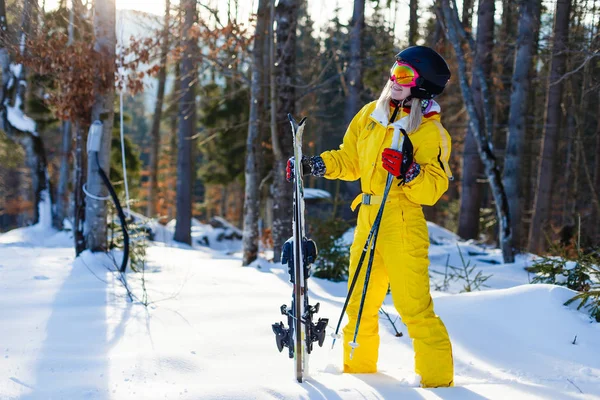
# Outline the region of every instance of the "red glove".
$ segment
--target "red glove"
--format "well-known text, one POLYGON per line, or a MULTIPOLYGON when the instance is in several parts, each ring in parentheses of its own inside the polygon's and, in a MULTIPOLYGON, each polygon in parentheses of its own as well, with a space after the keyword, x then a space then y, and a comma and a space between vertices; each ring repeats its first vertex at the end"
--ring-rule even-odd
POLYGON ((401 175, 401 171, 403 156, 403 152, 389 148, 385 148, 382 154, 383 168, 385 169, 395 177, 399 177, 401 175))
POLYGON ((421 168, 419 164, 414 161, 413 145, 407 133, 402 129, 402 134, 404 135, 404 139, 401 151, 388 148, 385 149, 382 154, 383 168, 400 180, 399 185, 403 185, 410 182, 419 175, 421 168))

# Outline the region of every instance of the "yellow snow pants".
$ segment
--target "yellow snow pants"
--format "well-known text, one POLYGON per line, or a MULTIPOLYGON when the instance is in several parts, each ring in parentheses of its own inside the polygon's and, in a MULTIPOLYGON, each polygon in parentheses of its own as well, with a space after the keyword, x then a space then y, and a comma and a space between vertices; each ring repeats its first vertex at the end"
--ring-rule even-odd
MULTIPOLYGON (((368 261, 368 252, 365 259, 347 309, 349 321, 343 330, 344 338, 344 372, 353 373, 373 373, 377 371, 379 344, 379 310, 387 293, 389 282, 394 305, 406 326, 413 343, 415 355, 415 372, 421 376, 421 386, 426 387, 441 387, 453 385, 453 359, 451 345, 447 331, 441 320, 434 312, 430 292, 428 268, 429 264, 428 255, 429 240, 427 227, 421 206, 408 202, 405 197, 391 199, 385 206, 378 236, 368 288, 357 339, 358 346, 350 359, 350 343, 353 339, 368 261)), ((354 275, 370 229, 379 209, 379 205, 361 205, 356 231, 350 255, 349 284, 354 275)))

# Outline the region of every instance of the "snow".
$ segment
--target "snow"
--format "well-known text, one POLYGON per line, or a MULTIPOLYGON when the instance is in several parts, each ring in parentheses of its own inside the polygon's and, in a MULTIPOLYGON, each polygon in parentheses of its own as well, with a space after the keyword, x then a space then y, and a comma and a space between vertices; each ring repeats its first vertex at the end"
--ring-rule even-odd
POLYGON ((329 199, 332 197, 330 193, 326 191, 321 189, 311 188, 304 188, 304 198, 307 199, 329 199))
POLYGON ((23 132, 28 132, 37 137, 36 127, 36 123, 30 118, 23 113, 23 111, 16 106, 12 107, 7 105, 6 107, 8 120, 12 126, 19 130, 23 132))
POLYGON ((427 222, 428 229, 430 238, 430 240, 436 244, 445 243, 453 243, 459 241, 459 237, 454 233, 450 231, 431 222, 427 222))
MULTIPOLYGON (((208 247, 214 250, 221 251, 231 254, 242 251, 242 233, 240 230, 219 217, 213 218, 213 224, 219 226, 215 227, 209 224, 204 224, 194 218, 191 220, 191 229, 192 243, 194 247, 208 247)), ((152 225, 156 231, 155 241, 169 244, 173 244, 173 237, 177 221, 173 219, 163 227, 156 223, 152 225)))
MULTIPOLYGON (((493 264, 501 259, 500 251, 454 240, 450 234, 430 224, 430 235, 441 244, 431 246, 432 270, 444 271, 446 265, 462 266, 461 257, 493 277, 488 280, 489 288, 478 292, 460 293, 461 285, 454 281, 446 292, 433 292, 436 310, 448 328, 454 350, 455 388, 420 389, 413 371, 413 350, 404 325, 398 319, 388 295, 383 306, 404 336, 396 337, 389 321, 380 319, 381 348, 378 374, 341 374, 341 342, 332 351, 330 338, 310 356, 311 376, 303 385, 294 381, 292 360, 277 351, 270 324, 283 320, 278 307, 290 301, 291 289, 285 267, 259 259, 249 267, 242 267, 239 255, 196 245, 192 247, 156 242, 147 249, 148 264, 144 276, 150 305, 146 308, 138 301, 129 301, 112 261, 106 254, 84 253, 76 260, 70 235, 37 226, 15 230, 0 236, 0 399, 358 399, 600 399, 600 324, 591 322, 586 312, 562 305, 574 292, 555 285, 531 285, 522 267, 531 261, 531 257, 521 256, 515 265, 493 264)), ((345 298, 347 283, 310 278, 311 301, 321 303, 320 317, 330 317, 330 325, 335 326, 345 298)), ((142 298, 142 274, 127 273, 126 279, 136 298, 142 298)), ((194 220, 195 234, 215 234, 206 225, 194 220)), ((432 273, 432 288, 442 277, 432 273)), ((163 227, 167 232, 175 223, 163 227)))
POLYGON ((17 79, 21 76, 22 70, 22 64, 11 63, 9 67, 10 71, 14 77, 18 78, 17 79))
POLYGON ((49 190, 45 188, 40 194, 41 199, 38 205, 39 218, 38 225, 45 229, 50 228, 52 224, 52 204, 49 190))

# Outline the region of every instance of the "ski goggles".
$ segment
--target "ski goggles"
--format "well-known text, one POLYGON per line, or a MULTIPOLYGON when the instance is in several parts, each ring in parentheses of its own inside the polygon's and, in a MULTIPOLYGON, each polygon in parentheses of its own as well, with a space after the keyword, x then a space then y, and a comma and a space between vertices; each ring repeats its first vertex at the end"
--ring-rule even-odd
POLYGON ((396 61, 390 71, 390 80, 395 83, 402 86, 412 87, 417 86, 416 82, 419 77, 418 72, 408 64, 401 61, 396 61))

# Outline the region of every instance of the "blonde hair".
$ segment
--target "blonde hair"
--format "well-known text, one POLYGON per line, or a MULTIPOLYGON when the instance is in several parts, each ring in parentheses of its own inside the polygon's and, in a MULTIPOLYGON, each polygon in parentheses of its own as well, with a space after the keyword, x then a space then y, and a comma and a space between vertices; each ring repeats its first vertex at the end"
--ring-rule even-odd
MULTIPOLYGON (((421 124, 423 115, 421 105, 421 99, 413 98, 410 104, 410 112, 406 129, 407 133, 409 134, 417 130, 421 124)), ((386 120, 389 120, 390 116, 390 112, 391 90, 393 82, 388 80, 387 84, 384 87, 376 104, 376 109, 381 113, 386 116, 386 120)))

